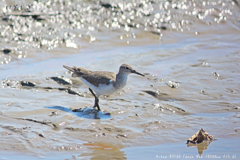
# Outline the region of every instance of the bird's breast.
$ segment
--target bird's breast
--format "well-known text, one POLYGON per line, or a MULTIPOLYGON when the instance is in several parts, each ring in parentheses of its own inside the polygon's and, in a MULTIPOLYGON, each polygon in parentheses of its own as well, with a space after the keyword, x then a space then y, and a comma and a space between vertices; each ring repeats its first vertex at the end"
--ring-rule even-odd
POLYGON ((125 87, 127 82, 127 75, 123 74, 125 75, 119 75, 121 76, 118 75, 116 79, 116 83, 115 81, 114 86, 117 90, 119 90, 125 87))
POLYGON ((103 84, 101 83, 97 86, 94 85, 89 82, 83 78, 80 78, 85 85, 86 85, 94 91, 97 95, 97 96, 104 95, 108 95, 112 94, 117 90, 113 87, 113 83, 111 82, 107 84, 103 84))

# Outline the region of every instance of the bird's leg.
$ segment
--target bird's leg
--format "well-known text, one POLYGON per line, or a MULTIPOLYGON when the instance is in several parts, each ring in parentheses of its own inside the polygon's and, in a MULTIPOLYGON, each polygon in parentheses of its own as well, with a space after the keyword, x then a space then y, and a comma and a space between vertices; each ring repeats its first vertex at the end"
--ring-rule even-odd
POLYGON ((99 99, 98 98, 94 93, 90 87, 89 90, 95 98, 95 103, 93 107, 93 108, 97 107, 100 112, 99 102, 99 99))

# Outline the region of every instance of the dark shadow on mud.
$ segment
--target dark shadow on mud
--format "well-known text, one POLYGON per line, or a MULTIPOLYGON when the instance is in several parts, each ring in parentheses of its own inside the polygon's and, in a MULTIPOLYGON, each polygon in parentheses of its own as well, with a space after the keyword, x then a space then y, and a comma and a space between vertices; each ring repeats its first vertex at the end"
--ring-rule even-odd
POLYGON ((72 109, 61 106, 47 106, 44 108, 53 109, 60 110, 66 112, 71 113, 77 116, 82 118, 93 119, 106 119, 111 118, 111 114, 107 112, 107 113, 102 112, 92 108, 83 108, 70 110, 72 109))

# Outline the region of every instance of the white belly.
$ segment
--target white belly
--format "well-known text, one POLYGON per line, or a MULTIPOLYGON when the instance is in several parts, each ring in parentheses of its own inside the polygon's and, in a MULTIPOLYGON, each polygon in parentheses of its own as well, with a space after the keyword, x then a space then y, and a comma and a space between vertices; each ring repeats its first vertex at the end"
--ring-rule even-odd
POLYGON ((97 87, 93 85, 86 80, 80 77, 80 78, 84 84, 85 84, 95 92, 97 97, 99 97, 101 95, 108 95, 112 94, 116 91, 115 88, 114 88, 112 83, 108 84, 109 85, 101 84, 97 87))

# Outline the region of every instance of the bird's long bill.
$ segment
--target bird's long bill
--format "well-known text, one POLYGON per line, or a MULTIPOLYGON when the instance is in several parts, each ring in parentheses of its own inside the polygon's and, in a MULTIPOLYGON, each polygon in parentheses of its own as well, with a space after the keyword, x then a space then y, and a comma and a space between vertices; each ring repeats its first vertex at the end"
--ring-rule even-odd
POLYGON ((140 73, 135 70, 132 70, 131 73, 134 73, 142 76, 144 77, 146 76, 140 73))

